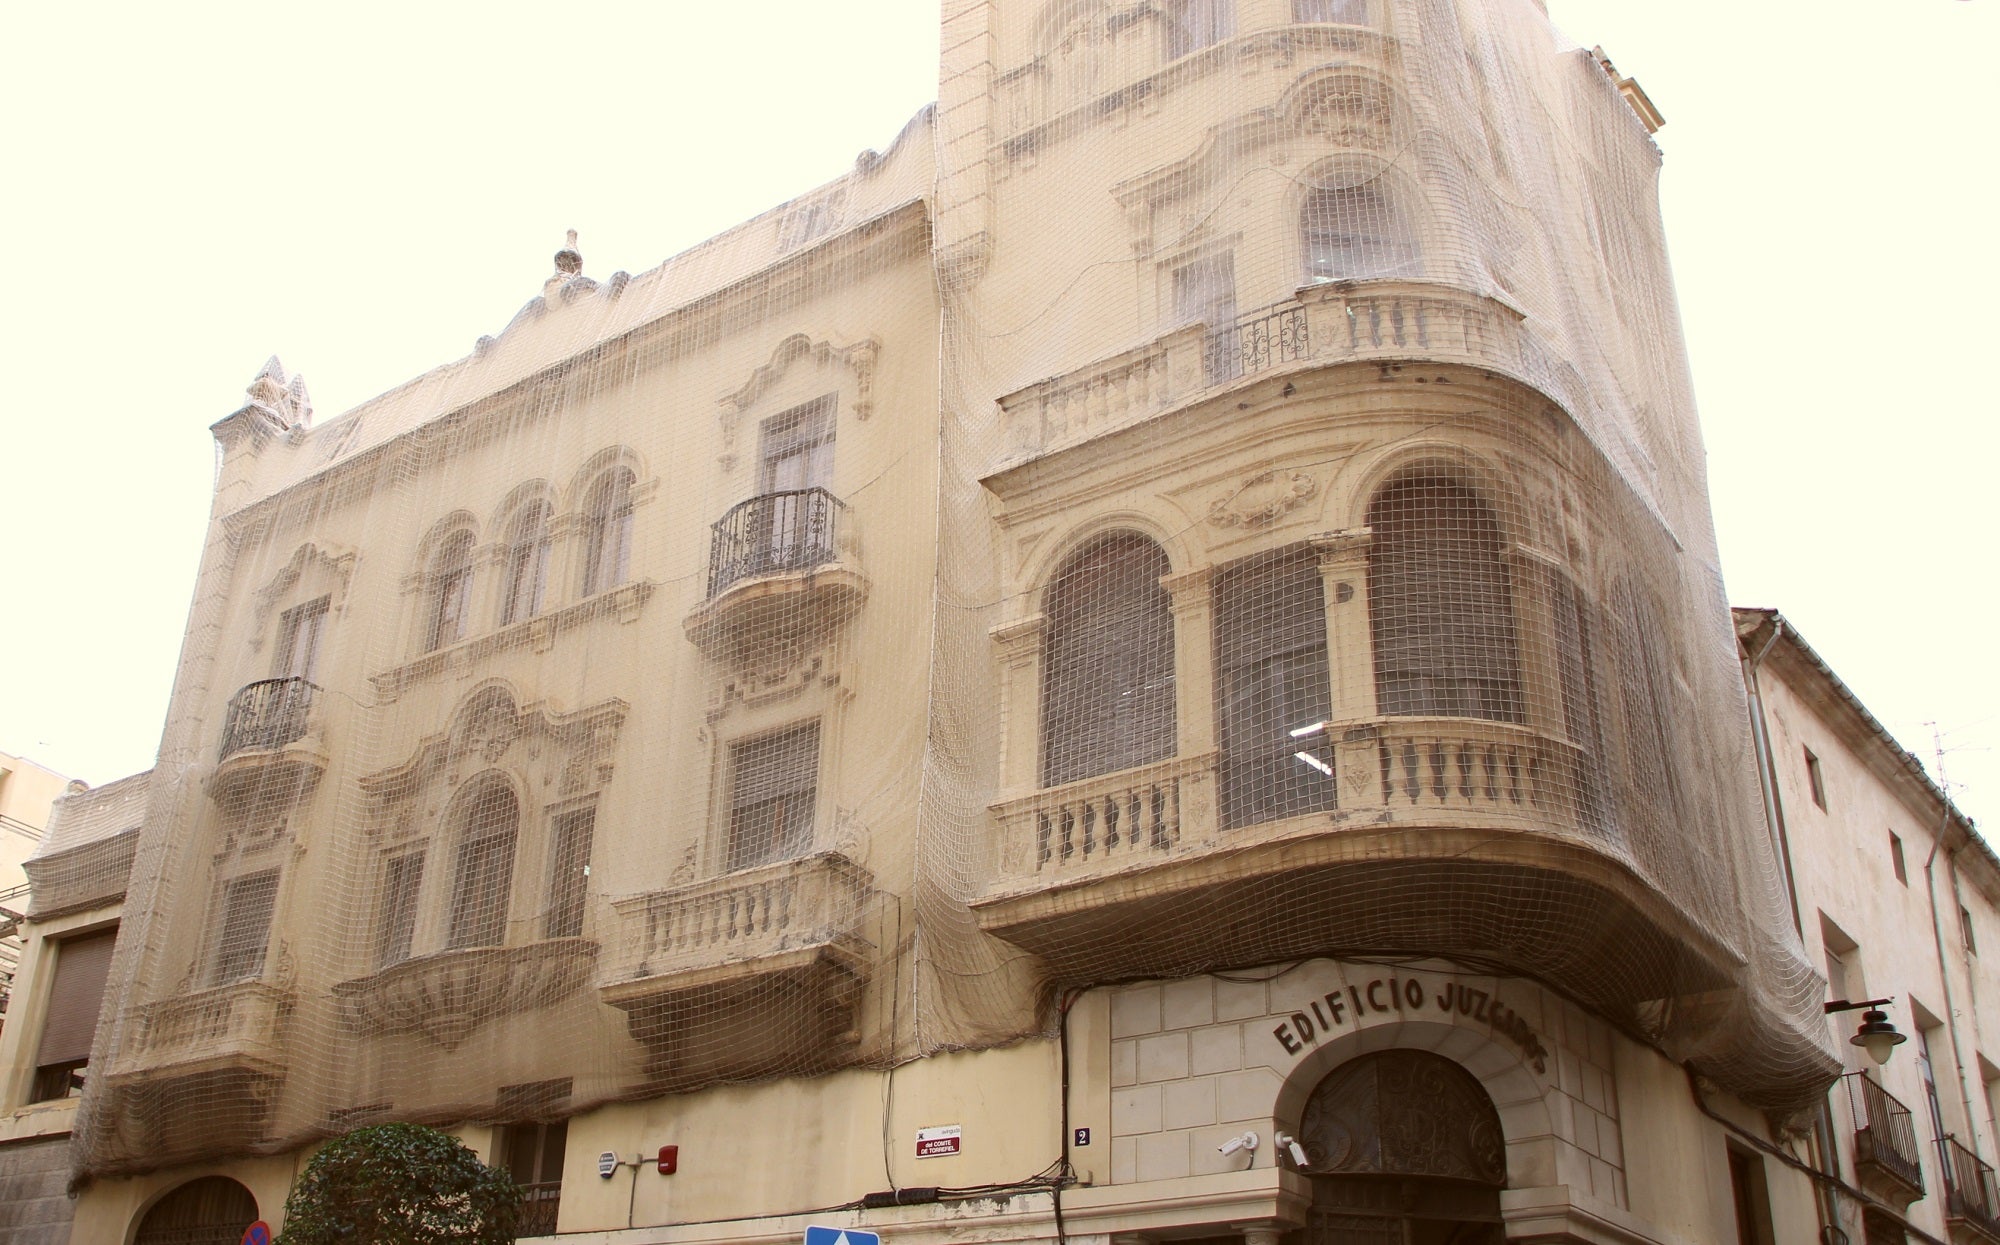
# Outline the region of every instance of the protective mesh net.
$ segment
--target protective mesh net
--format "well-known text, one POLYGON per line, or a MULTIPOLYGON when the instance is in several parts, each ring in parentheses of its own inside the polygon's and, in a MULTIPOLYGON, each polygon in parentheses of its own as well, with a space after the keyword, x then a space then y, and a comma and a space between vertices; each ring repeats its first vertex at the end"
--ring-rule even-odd
POLYGON ((1834 1071, 1759 809, 1654 190, 1659 155, 1602 65, 1560 41, 1531 0, 1199 0, 1162 4, 947 2, 939 105, 847 176, 638 276, 593 280, 566 246, 542 295, 472 354, 323 424, 275 360, 223 423, 215 513, 133 876, 81 1152, 93 1173, 295 1145, 366 1119, 553 1121, 594 1103, 1006 1042, 1044 1029, 1050 988, 1344 953, 1432 955, 1547 982, 1772 1108, 1805 1101, 1834 1071))

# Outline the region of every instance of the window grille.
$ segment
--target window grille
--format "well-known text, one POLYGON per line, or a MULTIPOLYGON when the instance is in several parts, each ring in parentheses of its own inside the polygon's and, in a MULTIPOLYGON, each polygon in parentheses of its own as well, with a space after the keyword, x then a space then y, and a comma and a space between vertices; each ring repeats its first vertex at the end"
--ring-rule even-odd
POLYGON ((471 796, 462 816, 447 943, 449 949, 504 945, 518 822, 518 802, 513 792, 500 780, 489 782, 471 796))
POLYGON ((1050 786, 1144 765, 1173 756, 1176 748, 1174 638, 1169 596, 1158 582, 1170 569, 1166 553, 1152 540, 1123 532, 1096 541, 1069 557, 1050 585, 1045 613, 1048 618, 1042 693, 1042 784, 1050 786))
POLYGON ((735 744, 730 751, 731 791, 728 866, 732 871, 800 856, 810 849, 816 792, 820 729, 816 721, 797 728, 735 744))
POLYGON ((210 978, 210 985, 224 985, 261 976, 264 966, 270 926, 280 874, 273 869, 234 879, 225 884, 222 902, 222 923, 215 945, 210 978))
POLYGON ((1368 517, 1374 532, 1369 568, 1370 618, 1379 709, 1388 716, 1458 716, 1518 723, 1522 715, 1513 609, 1498 526, 1488 506, 1466 487, 1447 477, 1427 473, 1392 483, 1375 496, 1368 517))
POLYGON ((1293 549, 1228 567, 1215 577, 1214 641, 1221 761, 1221 810, 1224 827, 1244 826, 1335 807, 1336 791, 1320 739, 1302 739, 1291 732, 1330 717, 1330 689, 1324 594, 1316 556, 1308 549, 1293 549))

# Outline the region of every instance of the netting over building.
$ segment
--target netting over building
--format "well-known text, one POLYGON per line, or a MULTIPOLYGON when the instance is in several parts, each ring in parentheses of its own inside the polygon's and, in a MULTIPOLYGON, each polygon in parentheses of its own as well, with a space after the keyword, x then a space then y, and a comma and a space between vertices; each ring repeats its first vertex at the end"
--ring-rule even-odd
POLYGON ((84 1168, 106 1174, 224 1153, 282 1151, 365 1120, 556 1120, 596 1103, 1004 1043, 1045 1029, 1050 989, 1338 954, 1439 959, 1539 980, 1700 1066, 1756 1106, 1799 1106, 1834 1073, 1759 807, 1654 190, 1659 152, 1599 61, 1560 42, 1532 0, 1208 0, 1163 4, 948 2, 940 104, 848 175, 641 275, 592 280, 573 241, 540 296, 471 355, 324 423, 275 360, 216 432, 223 452, 210 535, 126 905, 105 1044, 81 1131, 84 1168))

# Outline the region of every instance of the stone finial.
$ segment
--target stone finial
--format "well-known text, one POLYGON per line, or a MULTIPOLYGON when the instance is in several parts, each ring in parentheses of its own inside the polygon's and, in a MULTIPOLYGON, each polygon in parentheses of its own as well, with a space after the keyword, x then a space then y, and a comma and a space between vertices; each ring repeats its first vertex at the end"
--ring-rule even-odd
POLYGON ((544 283, 544 299, 573 297, 578 293, 595 288, 595 284, 582 275, 583 258, 577 247, 577 230, 567 230, 567 242, 554 256, 555 271, 544 283))
POLYGON ((278 357, 272 355, 245 391, 250 400, 250 405, 266 414, 282 428, 311 424, 312 406, 302 375, 287 376, 278 357))
POLYGON ((567 240, 565 246, 554 255, 555 268, 562 274, 573 276, 581 272, 583 260, 577 248, 578 234, 575 229, 567 230, 567 240))

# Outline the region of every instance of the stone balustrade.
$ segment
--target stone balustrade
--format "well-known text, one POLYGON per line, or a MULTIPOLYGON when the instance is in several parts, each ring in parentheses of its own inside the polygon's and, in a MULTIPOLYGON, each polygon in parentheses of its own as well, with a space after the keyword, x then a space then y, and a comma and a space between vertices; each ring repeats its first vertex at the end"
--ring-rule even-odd
POLYGON ((144 1004, 132 1039, 112 1064, 114 1077, 170 1075, 172 1069, 241 1063, 274 1069, 284 1066, 284 1029, 292 1008, 291 992, 260 981, 244 981, 144 1004))
POLYGON ((1502 302, 1448 285, 1409 279, 1372 279, 1315 284, 1301 289, 1293 299, 1251 312, 1226 325, 1192 326, 1000 398, 1009 464, 1055 452, 1133 425, 1163 412, 1270 375, 1357 361, 1437 361, 1479 366, 1526 378, 1546 370, 1523 327, 1523 315, 1502 302))

